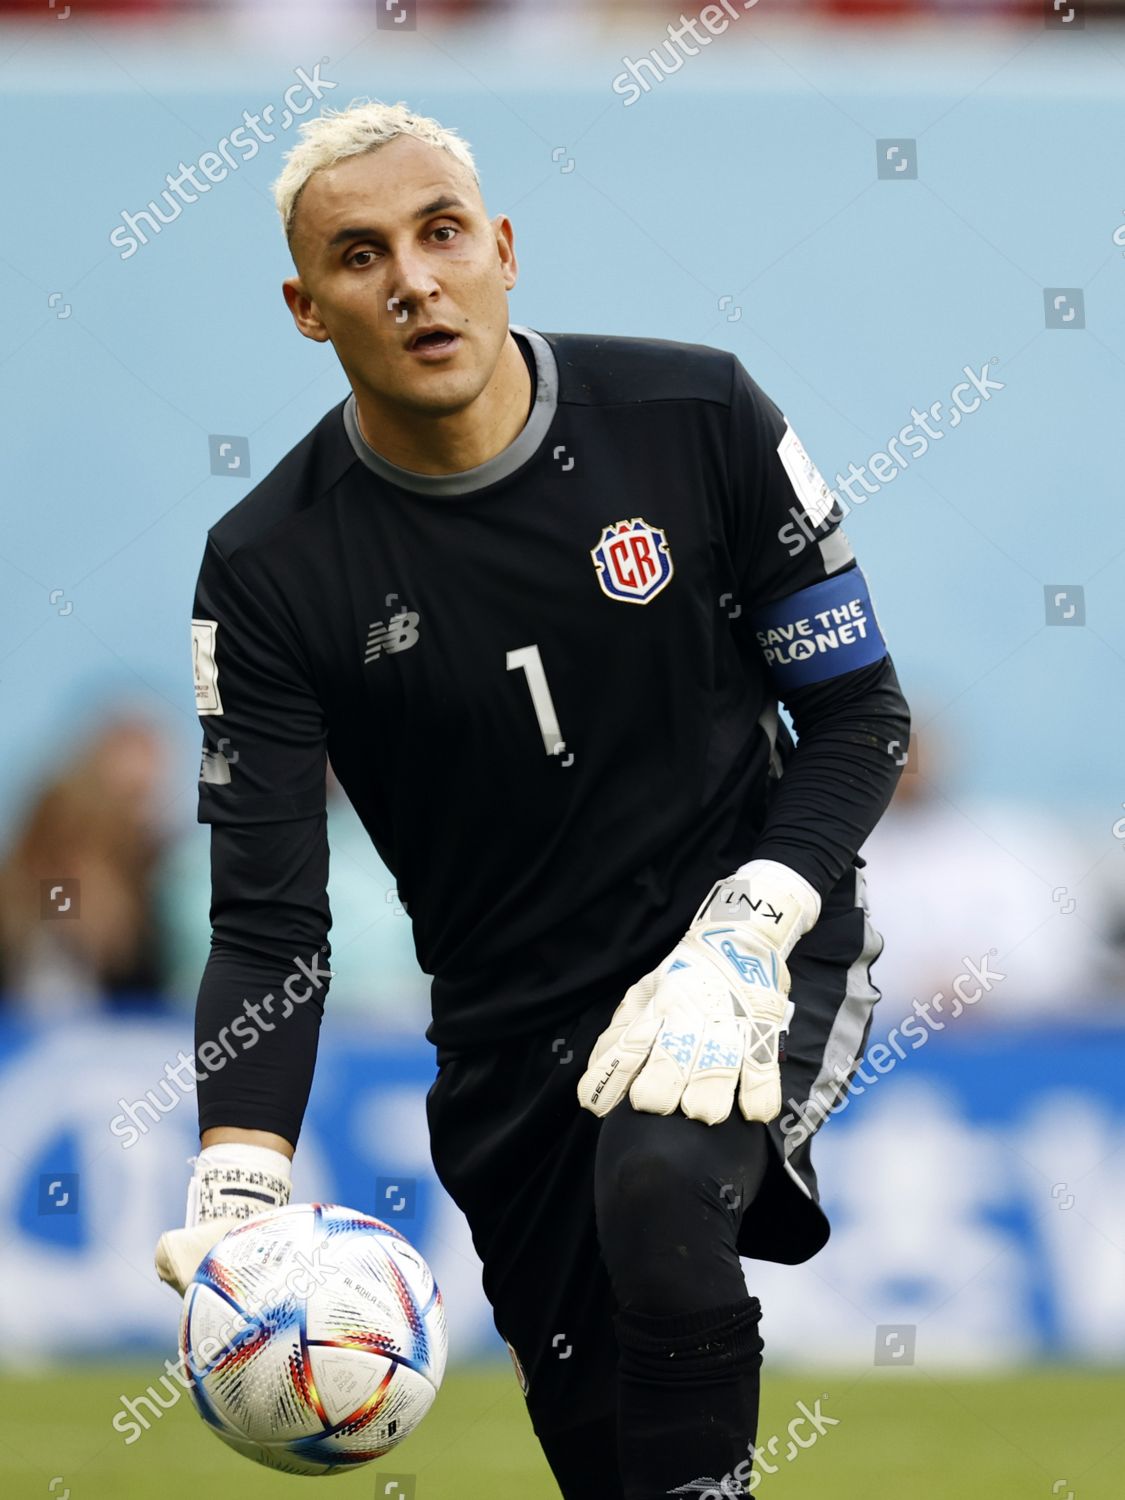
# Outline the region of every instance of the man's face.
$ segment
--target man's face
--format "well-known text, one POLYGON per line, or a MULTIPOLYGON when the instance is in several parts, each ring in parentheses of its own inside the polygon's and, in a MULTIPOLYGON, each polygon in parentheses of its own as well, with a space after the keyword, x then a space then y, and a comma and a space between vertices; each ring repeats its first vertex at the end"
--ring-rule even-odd
POLYGON ((283 290, 299 330, 317 341, 330 340, 350 380, 379 402, 436 415, 458 411, 475 400, 492 376, 508 331, 507 291, 515 284, 517 270, 510 223, 503 215, 489 222, 473 175, 446 152, 406 135, 385 145, 312 174, 297 204, 291 239, 298 275, 286 281, 283 290), (453 331, 445 343, 414 340, 434 323, 453 331))

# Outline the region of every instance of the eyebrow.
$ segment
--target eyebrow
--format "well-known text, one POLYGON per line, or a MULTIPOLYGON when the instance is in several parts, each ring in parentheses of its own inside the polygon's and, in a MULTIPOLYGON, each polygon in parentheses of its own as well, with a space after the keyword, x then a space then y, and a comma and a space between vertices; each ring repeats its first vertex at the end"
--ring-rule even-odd
MULTIPOLYGON (((411 218, 417 222, 433 216, 450 208, 462 208, 466 206, 462 200, 451 194, 444 194, 417 209, 411 218)), ((383 236, 384 231, 368 226, 343 227, 328 241, 328 247, 332 248, 354 239, 379 238, 383 236)))

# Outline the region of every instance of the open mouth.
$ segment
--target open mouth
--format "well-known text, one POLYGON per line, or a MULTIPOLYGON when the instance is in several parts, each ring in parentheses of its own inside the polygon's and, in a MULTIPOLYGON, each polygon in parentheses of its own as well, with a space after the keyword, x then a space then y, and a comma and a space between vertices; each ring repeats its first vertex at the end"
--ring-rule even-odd
POLYGON ((459 336, 446 329, 433 329, 419 334, 411 341, 408 347, 411 352, 422 354, 449 352, 460 342, 459 336))

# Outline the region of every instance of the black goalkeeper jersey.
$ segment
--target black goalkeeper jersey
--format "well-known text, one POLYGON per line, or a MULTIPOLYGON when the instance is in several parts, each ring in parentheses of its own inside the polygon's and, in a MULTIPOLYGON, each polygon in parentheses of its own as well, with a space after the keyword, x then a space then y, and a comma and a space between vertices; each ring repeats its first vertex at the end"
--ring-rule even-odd
MULTIPOLYGON (((397 884, 423 969, 433 976, 431 1040, 448 1049, 491 1045, 573 1014, 599 993, 620 992, 673 947, 711 884, 753 856, 783 860, 824 894, 844 874, 892 794, 908 732, 906 708, 833 498, 784 418, 729 352, 652 340, 513 331, 535 373, 532 411, 514 443, 476 470, 428 477, 394 467, 362 439, 352 397, 334 409, 209 533, 193 610, 194 666, 204 741, 198 817, 212 826, 213 943, 197 1010, 197 1044, 219 1041, 200 1083, 201 1122, 271 1129, 295 1139, 308 1090, 326 983, 301 977, 328 965, 326 757, 397 884), (778 719, 779 699, 792 713, 799 749, 778 719)), ((380 974, 369 974, 373 1015, 378 1013, 380 974)))

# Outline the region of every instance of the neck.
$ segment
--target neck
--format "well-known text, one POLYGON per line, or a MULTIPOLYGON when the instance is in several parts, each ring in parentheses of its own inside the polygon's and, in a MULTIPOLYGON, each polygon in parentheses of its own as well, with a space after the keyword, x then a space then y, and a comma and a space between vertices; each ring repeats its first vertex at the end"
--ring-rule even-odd
POLYGON ((527 366, 513 335, 509 331, 491 379, 471 404, 455 412, 436 416, 391 406, 361 389, 355 389, 356 414, 360 432, 371 447, 391 463, 417 473, 437 475, 462 472, 483 464, 507 447, 525 426, 531 401, 531 382, 527 366))

